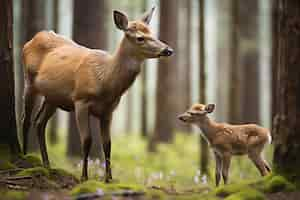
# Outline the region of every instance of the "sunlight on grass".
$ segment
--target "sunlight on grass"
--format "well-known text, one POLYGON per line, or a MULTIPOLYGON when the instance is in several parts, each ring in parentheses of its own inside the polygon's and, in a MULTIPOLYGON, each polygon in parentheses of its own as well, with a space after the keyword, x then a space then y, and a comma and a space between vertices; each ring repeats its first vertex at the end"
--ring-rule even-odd
MULTIPOLYGON (((135 134, 130 135, 113 136, 112 141, 112 163, 113 177, 118 183, 139 184, 146 187, 157 186, 165 187, 171 189, 182 190, 195 187, 210 186, 214 186, 214 178, 208 178, 202 174, 198 167, 199 157, 198 135, 189 135, 177 134, 173 144, 160 144, 157 153, 151 153, 147 152, 147 141, 135 134)), ((52 166, 65 169, 73 173, 78 177, 80 176, 82 163, 79 158, 68 159, 65 154, 66 144, 65 137, 61 137, 59 144, 49 147, 49 155, 52 166)), ((233 159, 230 171, 230 182, 234 183, 246 180, 258 179, 259 175, 257 170, 247 157, 237 157, 233 159)), ((89 175, 90 179, 97 179, 103 180, 105 165, 99 159, 89 160, 89 175)), ((266 155, 267 160, 271 159, 272 148, 267 148, 266 155)), ((212 154, 211 156, 210 169, 212 175, 214 171, 214 162, 212 154)))

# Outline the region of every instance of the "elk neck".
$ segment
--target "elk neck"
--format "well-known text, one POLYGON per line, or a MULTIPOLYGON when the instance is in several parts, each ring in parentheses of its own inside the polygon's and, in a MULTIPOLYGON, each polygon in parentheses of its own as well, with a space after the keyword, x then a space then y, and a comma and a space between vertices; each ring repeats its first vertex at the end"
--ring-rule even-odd
MULTIPOLYGON (((136 50, 129 40, 124 36, 116 50, 112 56, 109 62, 109 67, 108 67, 104 77, 105 81, 109 88, 113 91, 116 96, 121 96, 132 84, 141 70, 141 65, 144 60, 141 56, 137 55, 136 50)), ((103 78, 103 76, 99 76, 102 77, 97 79, 103 78)))
POLYGON ((218 127, 217 122, 216 122, 208 117, 209 116, 204 116, 198 121, 197 125, 201 130, 204 135, 208 140, 210 142, 214 139, 215 135, 218 130, 218 127))

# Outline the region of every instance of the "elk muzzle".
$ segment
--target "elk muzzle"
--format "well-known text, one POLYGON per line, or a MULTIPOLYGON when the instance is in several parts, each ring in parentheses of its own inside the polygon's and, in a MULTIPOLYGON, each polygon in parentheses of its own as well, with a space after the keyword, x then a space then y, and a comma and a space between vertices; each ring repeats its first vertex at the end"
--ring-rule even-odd
POLYGON ((174 51, 173 50, 172 48, 168 47, 164 48, 159 54, 159 56, 162 56, 167 57, 172 55, 174 51))

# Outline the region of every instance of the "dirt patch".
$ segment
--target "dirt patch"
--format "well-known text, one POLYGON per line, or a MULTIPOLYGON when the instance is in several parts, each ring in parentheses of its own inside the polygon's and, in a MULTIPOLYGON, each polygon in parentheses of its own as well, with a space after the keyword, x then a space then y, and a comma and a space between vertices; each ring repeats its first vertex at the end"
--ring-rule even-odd
POLYGON ((271 194, 266 195, 268 200, 299 200, 300 198, 300 192, 296 191, 298 192, 279 192, 271 194))

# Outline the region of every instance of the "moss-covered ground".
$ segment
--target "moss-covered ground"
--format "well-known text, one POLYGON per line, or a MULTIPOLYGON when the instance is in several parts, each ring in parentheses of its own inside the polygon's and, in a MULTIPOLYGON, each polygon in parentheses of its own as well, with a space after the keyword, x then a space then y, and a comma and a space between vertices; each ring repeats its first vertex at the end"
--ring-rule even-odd
MULTIPOLYGON (((65 152, 66 143, 62 137, 60 143, 53 146, 49 145, 49 156, 52 169, 47 169, 43 168, 38 154, 32 154, 21 158, 33 166, 26 169, 18 171, 14 176, 30 176, 34 177, 31 187, 36 189, 45 190, 49 189, 55 191, 62 190, 65 195, 73 198, 83 195, 94 193, 107 196, 123 194, 140 196, 138 199, 200 199, 215 200, 219 199, 234 200, 242 199, 247 200, 254 200, 266 199, 266 194, 283 191, 293 191, 297 188, 283 177, 276 175, 270 175, 264 178, 260 178, 258 171, 250 161, 245 157, 240 157, 233 160, 230 172, 230 184, 226 186, 214 187, 214 177, 213 179, 214 163, 211 159, 210 166, 212 176, 210 177, 201 173, 199 169, 199 154, 197 142, 199 136, 178 134, 173 144, 159 144, 157 153, 149 153, 147 150, 147 141, 136 135, 132 134, 131 135, 112 137, 112 159, 113 183, 107 184, 103 183, 104 170, 104 166, 100 159, 90 159, 89 164, 89 176, 90 180, 82 183, 78 182, 81 172, 82 163, 80 158, 67 158, 65 152)), ((4 187, 3 194, 8 195, 12 199, 21 199, 31 191, 6 190, 4 187), (16 191, 16 197, 12 197, 14 193, 16 191)), ((5 163, 0 163, 0 170, 15 168, 15 164, 9 162, 5 163)), ((270 161, 272 148, 268 148, 266 152, 266 158, 270 161)))

